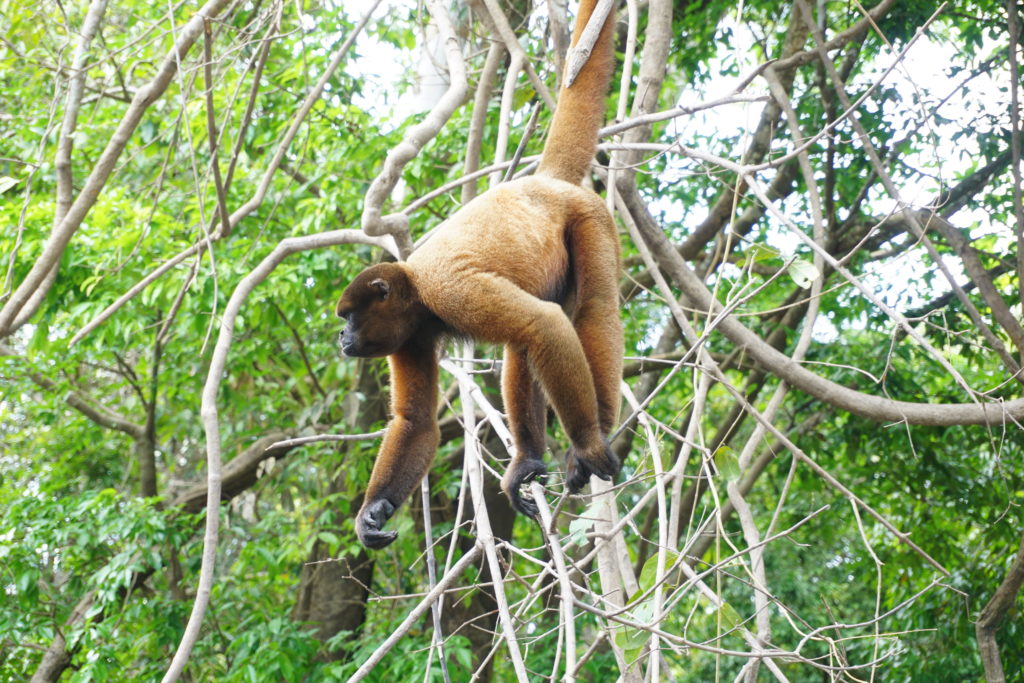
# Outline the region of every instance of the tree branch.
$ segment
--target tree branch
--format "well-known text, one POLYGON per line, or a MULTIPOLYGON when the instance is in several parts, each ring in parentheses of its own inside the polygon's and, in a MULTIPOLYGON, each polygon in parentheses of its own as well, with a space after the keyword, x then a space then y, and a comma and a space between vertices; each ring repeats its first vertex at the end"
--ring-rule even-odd
POLYGON ((1022 537, 1020 546, 1003 580, 989 601, 982 610, 975 626, 976 635, 983 664, 987 683, 1003 683, 1005 677, 995 636, 1009 610, 1014 606, 1019 592, 1024 582, 1024 537, 1022 537))

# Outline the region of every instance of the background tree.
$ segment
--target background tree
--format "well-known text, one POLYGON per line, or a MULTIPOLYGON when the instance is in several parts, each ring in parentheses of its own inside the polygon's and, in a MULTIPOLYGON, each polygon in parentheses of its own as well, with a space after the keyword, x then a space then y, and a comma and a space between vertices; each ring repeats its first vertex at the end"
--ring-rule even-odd
MULTIPOLYGON (((1016 2, 758 2, 630 2, 618 8, 620 62, 592 183, 616 211, 625 262, 621 290, 628 337, 622 425, 612 446, 626 463, 619 483, 566 499, 557 473, 540 489, 543 524, 513 516, 497 486, 511 446, 500 412, 496 350, 455 344, 443 364, 442 448, 421 496, 393 519, 400 540, 383 552, 366 553, 351 528, 387 413, 384 363, 338 359, 333 304, 344 284, 371 261, 403 257, 455 208, 512 173, 530 172, 549 120, 571 19, 562 3, 299 3, 210 0, 205 6, 115 2, 0 3, 0 409, 0 680, 148 680, 183 669, 192 680, 432 680, 558 678, 927 680, 1016 679, 1024 668, 1022 511, 1024 488, 1022 288, 1024 217, 1020 172, 1020 21, 1016 2)), ((564 437, 552 419, 552 458, 565 452, 564 437)))

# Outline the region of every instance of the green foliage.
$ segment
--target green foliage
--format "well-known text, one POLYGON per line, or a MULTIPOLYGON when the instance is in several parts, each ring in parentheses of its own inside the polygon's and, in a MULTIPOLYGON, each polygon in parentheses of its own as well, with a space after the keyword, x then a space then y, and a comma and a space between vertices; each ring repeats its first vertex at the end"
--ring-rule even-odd
MULTIPOLYGON (((197 586, 203 515, 185 514, 173 504, 207 474, 199 398, 222 314, 234 287, 285 238, 359 226, 364 196, 387 154, 423 116, 387 113, 413 84, 424 11, 410 3, 373 22, 310 112, 265 188, 260 185, 302 101, 365 9, 357 3, 241 3, 212 24, 216 159, 225 183, 233 149, 239 152, 224 196, 231 212, 265 189, 261 204, 211 249, 186 257, 73 347, 70 338, 138 281, 219 227, 200 43, 192 48, 166 92, 149 107, 60 264, 60 275, 39 311, 0 355, 0 670, 0 681, 28 680, 59 633, 73 656, 62 681, 157 680, 178 644, 197 586), (382 45, 395 55, 398 83, 371 80, 382 45), (248 125, 242 129, 263 39, 272 38, 248 125), (140 474, 148 456, 156 470, 158 498, 140 498, 140 474)), ((774 643, 787 648, 826 624, 861 624, 894 609, 879 625, 850 626, 837 636, 850 662, 885 657, 875 680, 974 681, 981 670, 972 626, 1020 544, 1024 449, 1018 425, 944 428, 871 423, 790 391, 775 421, 806 453, 952 571, 945 580, 868 515, 779 449, 746 498, 759 530, 798 528, 767 551, 774 643)), ((427 589, 420 502, 403 507, 389 523, 401 540, 373 556, 366 596, 345 597, 361 609, 359 625, 329 632, 328 617, 299 609, 314 572, 350 562, 335 582, 358 583, 343 573, 367 559, 351 528, 378 443, 370 441, 308 446, 269 460, 225 503, 210 612, 188 667, 193 681, 333 681, 349 676, 403 620, 417 597, 427 589)), ((945 195, 1007 152, 1011 128, 1006 106, 989 95, 1007 84, 1005 3, 969 1, 946 10, 918 40, 943 55, 939 78, 899 79, 921 67, 909 61, 876 83, 937 7, 923 0, 897 3, 857 45, 833 54, 851 99, 865 96, 856 113, 908 201, 946 206, 945 195)), ((218 401, 222 445, 228 465, 271 429, 298 434, 372 432, 385 424, 387 395, 384 364, 338 360, 333 303, 344 284, 382 253, 367 246, 348 246, 293 254, 261 284, 242 308, 218 401)), ((751 330, 791 353, 807 288, 821 277, 820 315, 805 366, 844 387, 904 401, 965 403, 965 394, 944 368, 858 291, 812 265, 812 252, 747 192, 726 210, 739 221, 688 261, 751 330)), ((947 287, 931 255, 885 220, 892 208, 853 125, 843 119, 807 149, 830 231, 825 246, 879 298, 903 313, 985 399, 1021 394, 959 300, 939 300, 947 287)), ((88 4, 0 2, 0 305, 44 249, 57 212, 56 157, 68 72, 88 4)), ((763 61, 777 58, 789 26, 792 3, 713 1, 677 4, 661 109, 720 98, 763 61)), ((152 76, 196 6, 113 2, 87 61, 85 97, 75 133, 73 191, 80 192, 136 93, 152 76)), ((683 554, 666 550, 663 590, 672 597, 659 627, 690 642, 741 651, 754 609, 742 528, 728 517, 694 568, 721 599, 713 602, 678 570, 683 554)), ((638 179, 653 216, 673 243, 683 245, 738 182, 731 171, 672 150, 645 161, 638 179)), ((735 420, 733 395, 713 385, 683 479, 712 476, 692 516, 679 521, 685 537, 726 502, 726 486, 752 474, 740 451, 754 424, 735 420)), ((1014 315, 1020 316, 1012 176, 1003 166, 954 218, 1014 315)), ((655 126, 652 138, 738 161, 767 103, 758 101, 690 114, 655 126)), ((402 172, 404 198, 384 207, 388 211, 460 178, 472 113, 466 105, 402 172)), ((628 356, 684 351, 661 292, 651 288, 623 302, 628 356)), ((624 531, 640 589, 627 597, 623 617, 641 626, 653 622, 658 560, 653 504, 624 531)), ((724 337, 702 312, 686 309, 728 377, 762 411, 778 383, 724 337)), ((664 380, 646 408, 658 427, 664 469, 694 406, 694 374, 686 364, 664 380)), ((443 680, 428 618, 415 625, 367 680, 443 680)), ((448 547, 462 482, 460 438, 443 445, 430 479, 435 551, 448 547)), ((516 621, 532 672, 563 672, 554 599, 532 603, 516 621)), ((797 71, 790 103, 804 132, 822 131, 844 110, 814 63, 797 71)), ((680 645, 662 650, 668 671, 679 680, 730 680, 746 661, 680 645)), ((798 171, 768 190, 792 225, 812 235, 812 205, 805 177, 798 171)), ((792 135, 781 116, 772 120, 758 179, 767 185, 794 168, 792 135)), ((581 554, 593 548, 595 507, 565 502, 555 532, 581 554)), ((444 648, 451 670, 473 671, 489 648, 475 623, 445 637, 444 648)), ((632 505, 649 491, 656 469, 635 435, 619 500, 632 505)), ((411 215, 414 240, 428 233, 462 202, 459 185, 411 215)), ((1010 679, 1024 667, 1020 598, 998 636, 1010 679)), ((453 5, 474 86, 487 46, 472 13, 453 5)), ((493 614, 476 567, 468 570, 445 607, 493 614)), ((510 602, 526 601, 536 564, 508 553, 510 602)), ((631 657, 643 657, 650 633, 620 624, 604 633, 631 657)), ((855 4, 821 3, 829 38, 861 19, 855 4)), ((613 680, 618 670, 610 649, 602 645, 580 671, 580 680, 613 680)), ((536 97, 522 76, 513 103, 513 149, 536 97)), ((484 161, 495 155, 499 107, 490 100, 481 147, 484 161)), ((537 526, 519 518, 511 540, 522 549, 546 544, 537 526)), ((580 610, 576 626, 581 645, 602 637, 603 622, 580 610)), ((629 237, 622 237, 627 274, 642 282, 648 273, 629 237)), ((523 35, 529 55, 546 55, 549 40, 540 28, 523 35)), ((821 676, 803 662, 779 664, 792 681, 821 676)), ((512 680, 512 666, 500 648, 492 663, 494 680, 512 680)), ((814 640, 800 654, 833 662, 838 653, 814 640)), ((956 264, 955 247, 929 231, 938 255, 956 264)), ((994 313, 973 287, 970 299, 990 324, 994 313)), ((551 60, 534 59, 541 77, 554 84, 551 60)), ((494 445, 487 464, 500 473, 505 452, 494 445)), ((565 435, 552 426, 556 454, 564 453, 565 435)), ((524 153, 539 154, 544 136, 535 134, 524 153)), ((744 93, 764 94, 764 82, 756 79, 744 93)), ((640 48, 650 28, 641 12, 640 48)), ((599 589, 588 567, 580 581, 599 589)))

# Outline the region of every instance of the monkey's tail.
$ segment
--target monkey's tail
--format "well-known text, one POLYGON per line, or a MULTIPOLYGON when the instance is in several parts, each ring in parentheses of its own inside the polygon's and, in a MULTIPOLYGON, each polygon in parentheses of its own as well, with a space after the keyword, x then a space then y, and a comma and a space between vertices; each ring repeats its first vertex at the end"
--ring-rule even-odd
MULTIPOLYGON (((598 130, 604 119, 606 95, 614 64, 613 40, 615 20, 614 8, 608 15, 588 60, 571 86, 561 88, 554 117, 538 168, 536 173, 579 184, 588 170, 596 150, 598 130)), ((574 48, 595 7, 597 0, 581 0, 572 40, 574 48)))

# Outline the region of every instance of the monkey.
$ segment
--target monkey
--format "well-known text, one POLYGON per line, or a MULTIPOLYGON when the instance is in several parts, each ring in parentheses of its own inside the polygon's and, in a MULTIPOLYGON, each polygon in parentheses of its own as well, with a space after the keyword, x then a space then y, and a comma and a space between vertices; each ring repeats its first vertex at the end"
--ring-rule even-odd
MULTIPOLYGON (((397 533, 382 528, 427 473, 441 439, 437 424, 438 356, 443 339, 456 336, 504 346, 501 386, 515 451, 501 484, 514 509, 533 518, 539 513, 535 500, 520 493, 521 486, 548 473, 543 459, 547 401, 551 404, 571 444, 566 456, 566 485, 571 494, 582 490, 593 474, 610 482, 621 468, 606 439, 617 422, 624 345, 618 298, 619 244, 614 221, 600 196, 580 185, 596 152, 597 132, 604 118, 606 94, 614 65, 613 40, 614 11, 609 13, 590 57, 571 87, 562 87, 536 174, 498 185, 464 205, 437 228, 434 234, 403 262, 374 264, 356 276, 340 296, 335 313, 346 322, 339 341, 344 356, 389 358, 392 414, 356 522, 357 535, 366 548, 383 548, 395 540, 397 533)), ((571 42, 575 47, 597 0, 582 0, 571 42)))

